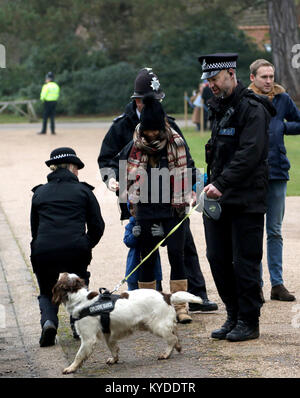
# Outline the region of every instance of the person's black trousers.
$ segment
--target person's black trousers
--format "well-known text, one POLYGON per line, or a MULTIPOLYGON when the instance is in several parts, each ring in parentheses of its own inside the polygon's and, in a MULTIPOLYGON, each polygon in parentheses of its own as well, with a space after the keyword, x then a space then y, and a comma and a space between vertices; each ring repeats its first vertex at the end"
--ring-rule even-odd
MULTIPOLYGON (((166 239, 164 246, 167 246, 168 257, 171 268, 170 276, 170 280, 179 280, 186 279, 186 276, 184 262, 184 250, 186 226, 186 221, 184 221, 178 229, 166 239)), ((150 253, 157 243, 161 241, 164 237, 153 237, 151 234, 151 226, 154 224, 158 224, 161 222, 164 230, 165 236, 182 220, 180 218, 174 217, 174 218, 155 220, 139 220, 139 224, 141 227, 140 243, 141 249, 141 255, 143 259, 150 253)), ((149 259, 144 262, 141 266, 139 274, 139 281, 144 282, 149 282, 155 280, 154 268, 156 259, 153 254, 149 259)))
MULTIPOLYGON (((57 328, 58 326, 58 306, 52 303, 52 290, 59 278, 59 272, 51 269, 39 267, 35 272, 39 287, 40 293, 38 297, 39 304, 41 316, 41 323, 40 321, 42 327, 47 320, 51 320, 57 328)), ((90 273, 86 270, 87 266, 86 266, 81 269, 78 268, 73 271, 75 273, 80 277, 85 280, 86 286, 88 286, 90 273)))
POLYGON ((42 131, 40 132, 45 133, 47 132, 47 124, 49 117, 50 119, 50 124, 51 132, 54 133, 55 133, 55 113, 56 109, 57 101, 44 101, 43 121, 42 131))
POLYGON ((220 219, 217 221, 212 220, 203 215, 207 248, 207 256, 215 283, 219 294, 226 307, 227 311, 250 325, 258 325, 262 302, 260 294, 260 263, 262 258, 263 246, 264 215, 256 213, 245 213, 229 211, 228 209, 223 209, 220 219))
POLYGON ((199 296, 203 299, 207 299, 207 293, 205 281, 200 267, 199 259, 196 247, 194 241, 192 233, 190 229, 190 219, 188 218, 186 222, 185 240, 184 249, 184 260, 185 270, 186 276, 188 280, 188 292, 195 295, 199 296))
MULTIPOLYGON (((184 223, 184 229, 179 228, 174 235, 168 238, 169 250, 168 249, 169 260, 174 264, 178 264, 178 260, 182 262, 182 247, 183 249, 183 258, 184 268, 181 270, 181 265, 177 267, 177 271, 173 266, 173 271, 171 271, 171 279, 173 280, 188 279, 188 292, 195 295, 199 296, 203 299, 208 299, 205 282, 200 266, 199 260, 196 247, 193 238, 190 228, 190 222, 189 218, 184 223)), ((149 222, 138 222, 142 227, 142 233, 141 238, 143 243, 144 249, 142 252, 142 259, 146 256, 162 238, 158 239, 153 238, 150 234, 150 229, 155 221, 154 219, 149 222)), ((152 272, 153 264, 148 263, 146 271, 143 263, 144 272, 140 280, 144 282, 153 280, 152 272)), ((179 218, 175 218, 168 221, 164 220, 164 226, 165 236, 180 220, 179 218)), ((150 258, 149 260, 154 262, 154 258, 150 258)))

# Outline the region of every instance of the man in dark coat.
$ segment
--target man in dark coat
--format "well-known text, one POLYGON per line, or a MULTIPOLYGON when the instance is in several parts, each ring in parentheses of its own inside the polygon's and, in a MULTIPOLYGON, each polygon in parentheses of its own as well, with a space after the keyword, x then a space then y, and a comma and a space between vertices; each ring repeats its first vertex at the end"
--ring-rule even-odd
MULTIPOLYGON (((151 68, 143 68, 138 74, 136 78, 131 102, 127 105, 123 114, 115 119, 112 125, 104 138, 98 159, 98 163, 102 179, 110 190, 114 191, 118 196, 118 191, 114 174, 111 165, 113 158, 118 155, 125 146, 132 141, 134 131, 140 120, 140 116, 143 106, 142 97, 146 94, 153 93, 158 100, 162 100, 165 96, 164 92, 161 90, 160 83, 156 74, 154 74, 151 68)), ((188 281, 188 291, 203 298, 203 304, 189 304, 190 311, 210 311, 217 310, 217 304, 208 299, 204 277, 201 271, 197 252, 189 225, 189 219, 186 227, 185 254, 185 264, 188 281)), ((130 215, 128 211, 126 203, 119 203, 121 210, 121 220, 129 219, 130 215)), ((184 138, 179 128, 175 122, 175 119, 167 115, 167 119, 170 126, 184 138)))
POLYGON ((99 241, 103 234, 105 225, 103 220, 98 202, 92 191, 93 187, 78 180, 78 169, 85 167, 72 148, 58 148, 51 152, 50 159, 45 163, 54 171, 47 176, 48 183, 33 188, 34 195, 32 199, 31 216, 31 231, 32 235, 31 248, 31 262, 40 288, 39 303, 41 314, 42 333, 40 343, 42 347, 54 344, 58 321, 57 313, 59 308, 52 303, 52 289, 58 279, 60 272, 66 272, 75 273, 86 281, 87 286, 90 273, 86 270, 92 258, 92 249, 99 241))
POLYGON ((268 127, 271 116, 276 113, 271 103, 247 89, 236 78, 236 68, 237 54, 210 54, 199 57, 203 72, 202 78, 207 79, 214 96, 209 102, 210 119, 212 124, 212 135, 206 147, 206 160, 208 164, 208 184, 204 189, 208 198, 218 199, 222 209, 221 217, 216 221, 203 215, 207 248, 207 256, 219 294, 226 307, 227 319, 222 327, 212 332, 213 338, 235 341, 254 339, 259 337, 259 319, 262 302, 260 294, 260 264, 262 256, 264 220, 268 179, 268 127))
POLYGON ((267 202, 266 224, 267 240, 267 257, 271 286, 271 300, 292 301, 296 299, 294 295, 290 293, 284 285, 283 276, 282 262, 283 240, 281 230, 285 208, 285 200, 287 187, 287 183, 289 176, 290 163, 287 157, 284 142, 284 135, 293 135, 300 134, 300 112, 293 101, 282 86, 274 82, 275 69, 273 64, 266 60, 262 59, 258 59, 250 65, 250 76, 251 84, 249 88, 259 95, 267 96, 275 108, 277 112, 276 116, 271 119, 269 127, 269 153, 268 157, 269 171, 269 178, 267 202))

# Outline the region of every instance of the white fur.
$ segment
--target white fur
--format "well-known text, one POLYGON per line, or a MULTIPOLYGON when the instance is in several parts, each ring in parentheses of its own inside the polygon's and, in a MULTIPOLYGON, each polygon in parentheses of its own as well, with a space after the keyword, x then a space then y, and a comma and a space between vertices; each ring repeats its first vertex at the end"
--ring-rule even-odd
MULTIPOLYGON (((88 316, 75 322, 76 329, 81 339, 81 345, 72 364, 63 371, 64 374, 75 372, 91 354, 98 339, 104 338, 112 356, 106 360, 106 364, 115 364, 118 360, 118 354, 119 348, 117 344, 118 340, 133 333, 136 330, 147 330, 154 334, 163 338, 167 343, 167 348, 165 352, 160 355, 158 359, 168 359, 174 348, 179 352, 182 350, 176 332, 176 314, 174 308, 166 302, 162 294, 152 289, 137 289, 139 290, 128 291, 128 298, 121 298, 116 301, 114 310, 110 314, 110 334, 102 334, 100 316, 88 316)), ((76 318, 82 309, 89 306, 96 301, 98 297, 91 299, 86 298, 90 292, 85 288, 81 288, 76 292, 72 293, 68 293, 65 303, 66 308, 70 315, 76 318)), ((171 304, 177 304, 191 302, 198 303, 202 303, 202 299, 186 292, 178 292, 171 295, 171 304)), ((77 276, 73 274, 68 278, 76 278, 77 276)))

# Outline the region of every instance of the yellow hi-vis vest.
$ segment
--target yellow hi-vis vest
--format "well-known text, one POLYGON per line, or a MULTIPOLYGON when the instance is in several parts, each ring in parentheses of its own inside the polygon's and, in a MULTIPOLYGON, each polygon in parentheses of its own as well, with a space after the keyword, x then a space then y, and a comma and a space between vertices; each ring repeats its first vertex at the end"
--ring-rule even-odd
POLYGON ((41 101, 57 101, 59 97, 60 89, 56 82, 49 82, 45 84, 44 84, 41 91, 40 97, 41 101))

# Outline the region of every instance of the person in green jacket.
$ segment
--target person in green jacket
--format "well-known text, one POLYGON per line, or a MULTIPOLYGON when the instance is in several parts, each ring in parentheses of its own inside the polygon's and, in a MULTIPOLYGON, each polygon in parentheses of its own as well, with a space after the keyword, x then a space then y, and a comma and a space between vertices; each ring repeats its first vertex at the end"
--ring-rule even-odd
POLYGON ((54 82, 54 75, 52 72, 48 72, 46 76, 45 83, 42 88, 40 96, 40 100, 44 103, 43 122, 42 130, 37 134, 46 134, 47 130, 47 126, 48 118, 50 118, 51 134, 56 134, 55 129, 55 113, 57 102, 60 92, 60 88, 57 83, 54 82))

